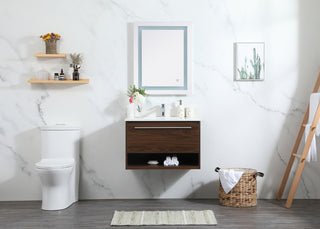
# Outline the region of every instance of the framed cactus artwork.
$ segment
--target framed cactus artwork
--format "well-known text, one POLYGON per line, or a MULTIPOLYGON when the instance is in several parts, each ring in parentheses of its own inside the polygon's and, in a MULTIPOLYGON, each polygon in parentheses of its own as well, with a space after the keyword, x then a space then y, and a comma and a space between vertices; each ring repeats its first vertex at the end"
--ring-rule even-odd
POLYGON ((265 77, 265 58, 264 54, 265 50, 265 46, 264 42, 238 42, 234 44, 234 81, 263 81, 265 77))

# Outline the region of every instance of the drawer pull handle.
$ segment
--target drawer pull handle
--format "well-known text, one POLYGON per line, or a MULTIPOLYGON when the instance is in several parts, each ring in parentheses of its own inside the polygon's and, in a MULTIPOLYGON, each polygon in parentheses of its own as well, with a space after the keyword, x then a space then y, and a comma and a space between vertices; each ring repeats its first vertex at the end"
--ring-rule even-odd
POLYGON ((134 129, 192 129, 192 127, 188 126, 186 127, 134 127, 134 129))

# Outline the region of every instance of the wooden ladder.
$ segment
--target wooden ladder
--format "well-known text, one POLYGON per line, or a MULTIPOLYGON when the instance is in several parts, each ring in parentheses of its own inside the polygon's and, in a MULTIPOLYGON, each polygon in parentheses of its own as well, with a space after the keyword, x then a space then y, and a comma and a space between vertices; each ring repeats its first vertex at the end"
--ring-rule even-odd
MULTIPOLYGON (((283 194, 290 172, 295 158, 299 158, 299 162, 297 170, 291 187, 287 201, 285 207, 290 208, 302 173, 305 163, 306 158, 308 154, 312 140, 316 130, 316 128, 320 118, 320 106, 318 106, 307 138, 304 148, 301 155, 298 155, 297 153, 301 140, 303 136, 306 125, 308 121, 309 112, 309 108, 310 104, 309 103, 302 122, 293 148, 290 157, 277 195, 277 199, 280 200, 283 194)), ((312 93, 317 93, 319 89, 320 85, 320 74, 319 72, 318 77, 313 89, 312 93)))

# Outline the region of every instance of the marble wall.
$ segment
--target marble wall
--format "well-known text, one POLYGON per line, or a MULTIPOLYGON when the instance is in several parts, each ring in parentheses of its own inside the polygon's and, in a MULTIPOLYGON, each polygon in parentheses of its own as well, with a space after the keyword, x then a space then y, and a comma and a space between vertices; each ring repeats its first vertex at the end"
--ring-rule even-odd
MULTIPOLYGON (((278 188, 313 86, 320 68, 320 62, 319 1, 285 0, 241 0, 100 0, 84 1, 56 0, 52 2, 37 0, 24 1, 14 0, 2 0, 0 10, 0 186, 0 200, 41 200, 41 186, 34 165, 40 158, 40 139, 39 126, 58 123, 69 123, 82 126, 80 198, 86 199, 131 198, 216 198, 218 194, 218 176, 214 171, 214 167, 252 167, 265 173, 265 177, 260 179, 258 185, 259 198, 274 198, 278 188), (193 23, 193 94, 189 96, 149 96, 144 108, 149 111, 163 103, 175 106, 180 98, 187 106, 193 106, 202 121, 201 140, 201 170, 165 171, 137 171, 125 170, 125 143, 124 120, 127 101, 126 90, 132 78, 132 58, 129 54, 132 47, 130 25, 138 21, 189 21, 193 23), (44 45, 39 36, 48 32, 55 32, 63 35, 57 50, 68 53, 81 52, 86 59, 81 69, 81 77, 90 79, 89 85, 34 85, 27 83, 28 79, 37 75, 41 69, 52 73, 64 68, 69 78, 71 72, 65 59, 41 59, 33 57, 34 53, 44 51, 44 45), (266 76, 264 82, 233 82, 233 43, 241 41, 264 41, 266 46, 266 76)), ((297 198, 320 198, 319 163, 314 162, 306 165, 296 193, 297 198)))

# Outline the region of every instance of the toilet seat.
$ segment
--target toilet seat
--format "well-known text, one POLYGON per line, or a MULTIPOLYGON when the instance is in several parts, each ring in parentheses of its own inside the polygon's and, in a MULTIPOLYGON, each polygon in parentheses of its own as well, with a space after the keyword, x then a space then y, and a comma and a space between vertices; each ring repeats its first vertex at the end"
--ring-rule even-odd
POLYGON ((74 159, 70 158, 64 159, 54 159, 50 158, 52 159, 43 159, 39 162, 35 164, 37 169, 58 169, 69 168, 73 166, 75 162, 74 159))

